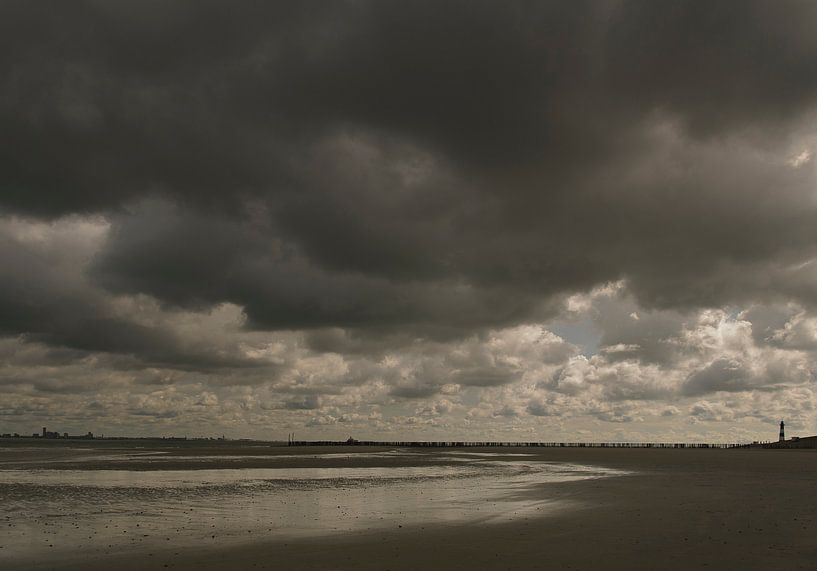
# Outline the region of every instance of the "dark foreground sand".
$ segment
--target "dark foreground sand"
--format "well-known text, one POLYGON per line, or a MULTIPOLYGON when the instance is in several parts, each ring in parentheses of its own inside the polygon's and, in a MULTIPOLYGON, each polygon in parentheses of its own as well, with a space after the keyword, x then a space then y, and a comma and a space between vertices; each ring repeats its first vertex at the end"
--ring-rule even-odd
POLYGON ((144 569, 210 570, 219 569, 356 569, 405 570, 428 569, 752 569, 777 570, 817 567, 817 451, 781 450, 526 449, 544 460, 582 463, 634 471, 634 475, 543 486, 534 496, 579 502, 576 509, 506 524, 408 527, 395 520, 384 531, 331 539, 278 542, 265 538, 241 547, 202 546, 196 549, 173 549, 117 558, 92 559, 38 568, 139 570, 144 569))

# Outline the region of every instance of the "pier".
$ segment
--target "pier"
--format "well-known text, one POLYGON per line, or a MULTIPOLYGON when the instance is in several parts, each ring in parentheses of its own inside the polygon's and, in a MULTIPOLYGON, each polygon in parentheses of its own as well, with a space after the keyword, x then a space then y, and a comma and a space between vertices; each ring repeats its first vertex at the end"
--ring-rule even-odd
POLYGON ((736 443, 678 443, 644 442, 536 442, 514 441, 374 441, 356 440, 351 438, 344 441, 314 440, 288 440, 288 446, 376 446, 426 448, 449 448, 492 447, 521 448, 531 447, 542 448, 636 448, 681 449, 720 449, 743 448, 751 446, 750 444, 736 443))

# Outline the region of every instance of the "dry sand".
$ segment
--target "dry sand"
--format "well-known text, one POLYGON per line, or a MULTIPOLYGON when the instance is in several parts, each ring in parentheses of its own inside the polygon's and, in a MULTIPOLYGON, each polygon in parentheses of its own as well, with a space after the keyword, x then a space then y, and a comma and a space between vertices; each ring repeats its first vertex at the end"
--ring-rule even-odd
POLYGON ((391 521, 384 531, 318 540, 314 539, 280 542, 260 537, 245 546, 219 547, 218 542, 195 549, 174 549, 117 557, 98 558, 37 568, 72 569, 116 569, 120 571, 143 569, 211 570, 220 569, 408 569, 764 569, 817 569, 817 451, 784 450, 525 449, 543 460, 588 464, 634 471, 632 475, 588 481, 549 484, 529 493, 534 497, 573 501, 575 508, 540 518, 533 517, 506 524, 403 527, 399 520, 391 521))

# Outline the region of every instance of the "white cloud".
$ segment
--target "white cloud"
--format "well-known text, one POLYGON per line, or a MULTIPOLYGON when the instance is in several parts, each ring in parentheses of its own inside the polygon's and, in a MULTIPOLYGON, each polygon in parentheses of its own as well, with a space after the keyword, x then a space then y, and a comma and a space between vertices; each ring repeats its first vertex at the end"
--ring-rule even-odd
MULTIPOLYGON (((202 428, 235 436, 280 437, 294 430, 304 437, 345 438, 351 431, 358 437, 500 439, 641 438, 735 438, 754 439, 780 416, 806 432, 815 421, 814 354, 817 349, 817 317, 801 305, 714 309, 684 313, 640 307, 629 295, 625 284, 619 282, 572 301, 575 318, 592 319, 603 335, 597 354, 587 355, 549 330, 546 322, 494 329, 464 339, 434 340, 421 338, 396 346, 353 338, 341 328, 332 332, 329 351, 316 348, 313 333, 248 331, 242 307, 227 303, 205 310, 169 309, 148 296, 126 296, 95 290, 96 305, 115 318, 172 333, 182 351, 217 356, 229 365, 195 371, 160 364, 145 366, 127 355, 66 349, 8 337, 0 342, 0 380, 5 396, 0 412, 0 432, 47 425, 74 432, 191 433, 202 428)), ((84 260, 106 233, 103 225, 75 226, 73 222, 60 227, 17 228, 13 234, 40 254, 55 246, 48 241, 66 239, 84 260), (71 240, 68 235, 95 237, 71 240)), ((71 287, 82 288, 83 272, 75 271, 71 287)))
POLYGON ((794 168, 798 168, 810 162, 812 155, 811 151, 808 149, 804 149, 798 154, 790 159, 789 158, 788 164, 794 168))

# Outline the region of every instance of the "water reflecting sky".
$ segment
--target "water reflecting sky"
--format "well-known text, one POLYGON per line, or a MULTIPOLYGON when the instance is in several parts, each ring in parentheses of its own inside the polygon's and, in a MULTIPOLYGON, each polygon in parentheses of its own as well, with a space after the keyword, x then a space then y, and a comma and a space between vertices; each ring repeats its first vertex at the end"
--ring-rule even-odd
MULTIPOLYGON (((566 507, 557 502, 531 498, 530 487, 554 482, 612 476, 622 473, 602 468, 536 461, 525 454, 451 452, 446 450, 416 452, 399 450, 367 453, 263 456, 269 460, 266 467, 201 468, 202 463, 212 463, 237 456, 193 454, 183 456, 191 469, 160 469, 167 454, 124 449, 97 454, 79 448, 61 450, 58 458, 32 452, 0 460, 0 521, 5 529, 0 539, 0 562, 17 563, 134 550, 275 540, 314 535, 364 532, 385 527, 501 522, 524 515, 541 514, 566 507), (294 460, 311 462, 309 467, 290 467, 294 460), (345 466, 321 466, 344 458, 345 466), (131 462, 135 469, 120 469, 131 462), (76 469, 85 461, 88 469, 76 469), (103 469, 109 463, 117 469, 103 469), (388 459, 389 465, 376 465, 388 459)), ((260 456, 248 454, 237 457, 247 462, 260 456)))

